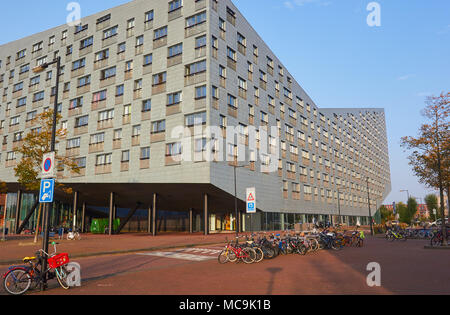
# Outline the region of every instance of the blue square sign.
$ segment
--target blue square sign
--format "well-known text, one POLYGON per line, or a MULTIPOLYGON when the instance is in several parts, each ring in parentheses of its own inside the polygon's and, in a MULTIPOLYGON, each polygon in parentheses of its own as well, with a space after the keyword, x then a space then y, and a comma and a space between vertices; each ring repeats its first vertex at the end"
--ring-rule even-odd
POLYGON ((53 202, 54 192, 55 180, 53 179, 42 179, 41 182, 40 188, 39 201, 41 203, 51 203, 53 202))

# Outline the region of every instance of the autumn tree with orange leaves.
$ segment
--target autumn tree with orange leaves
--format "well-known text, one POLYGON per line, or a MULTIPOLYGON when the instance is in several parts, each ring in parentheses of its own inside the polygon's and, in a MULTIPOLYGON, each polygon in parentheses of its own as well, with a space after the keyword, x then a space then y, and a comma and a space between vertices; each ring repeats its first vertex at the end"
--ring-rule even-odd
MULTIPOLYGON (((20 154, 21 160, 14 169, 18 182, 29 191, 39 191, 40 187, 40 180, 39 175, 41 171, 41 164, 43 159, 43 155, 51 151, 52 126, 53 122, 53 110, 48 110, 35 117, 33 123, 40 127, 29 132, 23 139, 23 144, 15 149, 15 152, 20 154)), ((56 164, 60 167, 67 167, 71 172, 79 173, 79 169, 76 163, 70 158, 60 155, 56 151, 56 164)), ((56 129, 56 145, 61 140, 66 138, 66 129, 56 129)), ((71 193, 71 189, 59 183, 57 177, 56 184, 56 188, 67 193, 71 193)), ((57 126, 61 118, 61 115, 57 114, 57 126)))
MULTIPOLYGON (((450 132, 449 128, 450 102, 450 92, 446 93, 442 93, 438 96, 431 96, 426 99, 426 106, 422 113, 423 116, 427 118, 429 122, 420 127, 418 137, 403 137, 401 141, 403 147, 409 150, 414 150, 408 158, 415 174, 419 178, 419 182, 431 188, 439 189, 440 197, 441 218, 445 218, 444 193, 445 189, 447 193, 449 197, 450 185, 450 132)), ((447 245, 445 222, 443 219, 442 232, 444 237, 443 245, 447 245)))

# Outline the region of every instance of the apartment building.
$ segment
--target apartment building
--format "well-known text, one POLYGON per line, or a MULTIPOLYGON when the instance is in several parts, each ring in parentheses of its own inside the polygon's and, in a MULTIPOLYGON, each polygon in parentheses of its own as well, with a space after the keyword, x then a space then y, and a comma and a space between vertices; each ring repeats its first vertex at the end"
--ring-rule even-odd
POLYGON ((73 158, 81 169, 80 175, 58 167, 58 179, 75 190, 76 197, 59 194, 61 209, 54 211, 54 225, 62 216, 59 211, 70 213, 70 205, 78 211, 77 220, 83 220, 81 204, 106 208, 113 219, 117 208, 148 209, 148 230, 157 231, 166 210, 189 218, 189 229, 208 232, 234 230, 237 224, 243 229, 270 229, 287 228, 292 223, 325 220, 340 214, 345 222, 367 221, 370 206, 374 212, 390 191, 389 161, 384 110, 379 108, 322 109, 317 106, 229 0, 135 0, 121 6, 84 18, 75 26, 64 25, 0 46, 0 135, 3 139, 0 156, 0 177, 14 193, 8 199, 10 217, 16 225, 30 212, 21 205, 20 196, 30 192, 21 192, 13 170, 20 158, 13 149, 20 146, 26 133, 39 130, 35 116, 52 107, 55 95, 56 68, 51 66, 44 73, 34 74, 32 69, 60 57, 62 62, 57 109, 63 117, 59 128, 67 129, 67 137, 57 145, 58 154, 73 158), (256 187, 258 214, 245 216, 245 189, 256 187), (237 221, 234 209, 235 172, 239 213, 237 221))

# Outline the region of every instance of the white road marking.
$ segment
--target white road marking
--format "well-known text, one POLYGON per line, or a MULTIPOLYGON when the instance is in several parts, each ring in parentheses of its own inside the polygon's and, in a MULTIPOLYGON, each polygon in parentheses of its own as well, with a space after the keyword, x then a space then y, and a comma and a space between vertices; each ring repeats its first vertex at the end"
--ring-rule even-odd
POLYGON ((138 255, 153 256, 170 258, 177 259, 193 261, 202 261, 215 259, 217 257, 205 256, 188 254, 177 252, 151 252, 149 253, 138 253, 138 255))

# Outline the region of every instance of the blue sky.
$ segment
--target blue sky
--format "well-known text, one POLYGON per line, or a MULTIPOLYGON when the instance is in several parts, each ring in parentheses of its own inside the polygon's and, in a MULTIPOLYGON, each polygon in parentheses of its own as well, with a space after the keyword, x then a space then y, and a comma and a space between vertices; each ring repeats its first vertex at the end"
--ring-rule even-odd
MULTIPOLYGON (((430 191, 418 183, 408 164, 407 155, 400 146, 400 137, 408 135, 416 135, 423 118, 420 113, 426 96, 450 90, 450 0, 378 0, 381 10, 381 27, 368 27, 366 20, 370 12, 365 8, 372 0, 233 0, 235 4, 254 28, 319 107, 383 107, 386 112, 391 169, 392 191, 384 203, 406 200, 406 193, 400 193, 400 189, 408 189, 411 195, 422 198, 430 191)), ((31 1, 4 1, 0 24, 2 31, 0 45, 65 23, 67 14, 66 7, 70 1, 48 0, 39 2, 31 1)), ((82 17, 128 2, 123 0, 98 0, 94 1, 80 0, 82 17)))

